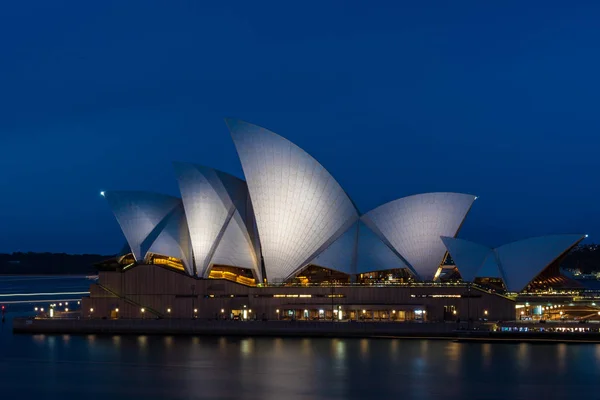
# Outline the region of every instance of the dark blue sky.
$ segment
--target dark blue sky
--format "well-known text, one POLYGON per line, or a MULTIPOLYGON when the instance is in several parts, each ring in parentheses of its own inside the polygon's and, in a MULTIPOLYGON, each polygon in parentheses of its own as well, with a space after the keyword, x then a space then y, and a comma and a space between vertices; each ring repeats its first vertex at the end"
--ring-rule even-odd
POLYGON ((599 182, 600 108, 600 5, 596 2, 504 2, 496 7, 485 2, 367 2, 361 1, 261 2, 141 1, 5 1, 0 8, 0 181, 0 251, 50 251, 115 253, 125 241, 99 190, 136 189, 178 194, 171 165, 172 160, 199 162, 241 176, 241 168, 223 118, 229 115, 262 125, 286 137, 313 155, 336 177, 363 212, 395 198, 427 191, 457 191, 479 195, 460 236, 491 245, 539 234, 583 232, 600 238, 599 182))

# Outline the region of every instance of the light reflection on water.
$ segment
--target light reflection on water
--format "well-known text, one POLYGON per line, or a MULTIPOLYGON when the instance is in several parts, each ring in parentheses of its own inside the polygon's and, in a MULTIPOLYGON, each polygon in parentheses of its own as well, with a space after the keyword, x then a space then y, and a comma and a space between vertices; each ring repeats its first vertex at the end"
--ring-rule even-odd
POLYGON ((539 398, 568 399, 574 396, 595 398, 600 389, 597 377, 600 373, 600 345, 459 343, 448 341, 433 341, 388 339, 324 339, 138 336, 12 335, 3 333, 0 337, 0 385, 4 399, 21 398, 25 387, 30 398, 59 399, 77 399, 110 398, 115 400, 136 398, 177 399, 189 398, 258 399, 353 399, 376 398, 421 399, 524 399, 539 398), (37 385, 26 385, 26 379, 36 376, 37 385))

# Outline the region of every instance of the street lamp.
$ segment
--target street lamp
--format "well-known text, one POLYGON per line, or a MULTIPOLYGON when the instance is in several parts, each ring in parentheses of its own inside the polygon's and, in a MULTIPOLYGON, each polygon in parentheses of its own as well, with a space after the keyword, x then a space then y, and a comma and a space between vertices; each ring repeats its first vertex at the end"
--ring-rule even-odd
MULTIPOLYGON (((276 309, 277 318, 279 321, 279 314, 280 310, 278 309, 276 309)), ((600 315, 600 312, 599 313, 600 315)))

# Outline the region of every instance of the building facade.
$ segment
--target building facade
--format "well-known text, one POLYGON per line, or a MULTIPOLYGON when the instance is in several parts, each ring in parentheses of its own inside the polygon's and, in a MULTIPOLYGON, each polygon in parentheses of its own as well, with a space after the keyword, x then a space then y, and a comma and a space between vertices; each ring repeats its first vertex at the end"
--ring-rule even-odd
POLYGON ((317 160, 288 140, 262 127, 238 120, 228 119, 227 124, 244 170, 245 180, 209 167, 187 163, 173 164, 182 197, 136 191, 102 191, 128 243, 125 252, 102 265, 98 284, 93 285, 83 311, 90 317, 252 318, 280 318, 360 321, 366 319, 383 321, 476 319, 483 318, 503 319, 514 318, 514 295, 530 289, 533 282, 551 282, 548 271, 554 271, 561 258, 586 235, 549 235, 491 248, 456 237, 476 199, 475 195, 455 193, 424 193, 398 199, 362 213, 340 185, 317 160), (454 265, 444 265, 450 255, 454 265))

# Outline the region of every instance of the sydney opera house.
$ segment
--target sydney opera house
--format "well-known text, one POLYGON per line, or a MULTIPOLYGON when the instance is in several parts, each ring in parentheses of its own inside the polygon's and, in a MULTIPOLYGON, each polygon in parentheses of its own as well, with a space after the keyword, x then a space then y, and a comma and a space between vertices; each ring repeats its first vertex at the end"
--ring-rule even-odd
POLYGON ((459 231, 477 197, 471 194, 451 193, 424 193, 397 199, 366 212, 361 211, 338 183, 321 164, 296 145, 267 129, 243 121, 227 119, 227 123, 245 174, 243 179, 209 167, 186 163, 175 163, 174 168, 181 196, 177 197, 151 192, 125 191, 102 192, 124 235, 127 245, 119 256, 100 265, 99 280, 83 303, 84 312, 95 318, 172 318, 376 320, 380 321, 480 319, 515 319, 516 298, 529 293, 568 287, 575 284, 559 273, 559 264, 563 257, 586 236, 579 234, 555 235, 531 238, 494 248, 458 238, 459 231))

